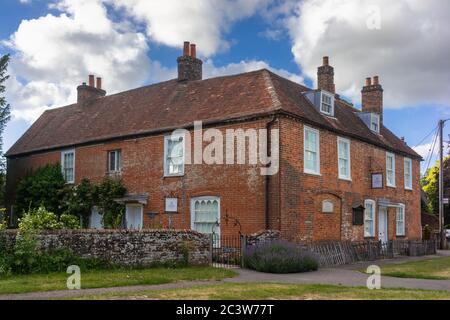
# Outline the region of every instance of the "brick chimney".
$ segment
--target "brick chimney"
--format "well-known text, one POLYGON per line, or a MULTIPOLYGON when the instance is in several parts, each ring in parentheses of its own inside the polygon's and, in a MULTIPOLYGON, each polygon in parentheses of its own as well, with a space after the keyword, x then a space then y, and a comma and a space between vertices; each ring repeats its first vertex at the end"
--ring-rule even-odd
POLYGON ((329 58, 330 57, 327 56, 323 57, 323 65, 318 68, 318 89, 323 90, 325 90, 332 93, 335 93, 334 73, 334 69, 333 67, 329 65, 329 58))
POLYGON ((82 103, 90 101, 98 98, 103 97, 106 95, 106 91, 102 89, 102 79, 98 77, 96 80, 96 86, 95 83, 95 76, 93 75, 89 75, 89 79, 88 86, 85 82, 81 85, 77 87, 78 94, 77 97, 77 103, 82 103))
POLYGON ((384 123, 383 122, 383 89, 379 82, 379 77, 374 75, 373 82, 371 78, 366 78, 365 86, 363 88, 361 92, 362 94, 362 112, 376 113, 380 115, 380 124, 384 123))
POLYGON ((184 42, 183 55, 177 59, 178 65, 178 81, 183 81, 202 80, 202 66, 203 62, 196 57, 196 45, 188 42, 184 42))

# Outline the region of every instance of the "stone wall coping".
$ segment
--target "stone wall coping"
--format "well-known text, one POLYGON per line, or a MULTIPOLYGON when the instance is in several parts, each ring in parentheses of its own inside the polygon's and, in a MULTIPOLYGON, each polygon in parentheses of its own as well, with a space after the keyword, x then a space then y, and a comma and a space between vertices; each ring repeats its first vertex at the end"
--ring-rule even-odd
MULTIPOLYGON (((201 236, 205 236, 205 234, 189 229, 148 229, 136 230, 114 229, 59 229, 57 230, 44 230, 38 233, 43 234, 49 235, 54 234, 155 234, 159 233, 174 234, 192 234, 201 236)), ((8 229, 4 231, 9 234, 16 234, 20 231, 17 229, 8 229)))

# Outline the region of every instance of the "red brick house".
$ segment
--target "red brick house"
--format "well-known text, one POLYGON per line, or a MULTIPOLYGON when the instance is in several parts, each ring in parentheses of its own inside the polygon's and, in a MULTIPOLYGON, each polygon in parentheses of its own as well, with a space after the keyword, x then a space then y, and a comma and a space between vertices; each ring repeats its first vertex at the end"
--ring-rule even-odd
MULTIPOLYGON (((8 208, 13 208, 15 187, 26 171, 50 163, 61 163, 67 182, 77 184, 84 176, 97 182, 107 175, 121 176, 130 194, 121 200, 126 204, 126 225, 130 228, 147 228, 159 224, 176 228, 192 228, 202 232, 214 231, 221 234, 252 233, 267 229, 280 230, 283 238, 295 240, 343 240, 421 238, 421 219, 419 173, 421 157, 383 125, 383 90, 377 77, 367 79, 362 91, 362 110, 357 109, 335 94, 334 71, 326 56, 318 72, 318 88, 314 90, 290 81, 266 70, 202 80, 202 61, 195 57, 195 45, 185 44, 183 55, 178 60, 178 78, 168 81, 108 96, 101 86, 101 80, 90 76, 89 83, 78 86, 78 102, 72 105, 46 111, 7 153, 7 190, 8 208), (203 131, 212 128, 224 133, 229 129, 276 129, 279 136, 279 161, 277 173, 262 176, 258 170, 267 165, 260 164, 185 164, 185 146, 195 141, 193 121, 203 121, 203 131), (172 130, 186 128, 191 134, 173 140, 172 130), (169 215, 166 211, 177 211, 169 215)), ((92 224, 98 224, 99 218, 94 212, 92 224)))

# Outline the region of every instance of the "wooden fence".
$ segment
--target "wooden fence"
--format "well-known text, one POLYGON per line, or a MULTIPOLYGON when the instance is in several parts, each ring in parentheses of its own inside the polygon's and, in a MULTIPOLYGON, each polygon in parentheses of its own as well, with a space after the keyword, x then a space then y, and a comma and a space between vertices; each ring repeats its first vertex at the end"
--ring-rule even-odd
POLYGON ((420 241, 395 240, 384 243, 380 241, 370 241, 350 242, 340 241, 326 242, 300 243, 299 246, 306 250, 314 253, 317 257, 321 266, 332 266, 349 264, 364 261, 371 261, 385 259, 391 259, 398 255, 418 256, 436 254, 436 241, 432 240, 420 241))

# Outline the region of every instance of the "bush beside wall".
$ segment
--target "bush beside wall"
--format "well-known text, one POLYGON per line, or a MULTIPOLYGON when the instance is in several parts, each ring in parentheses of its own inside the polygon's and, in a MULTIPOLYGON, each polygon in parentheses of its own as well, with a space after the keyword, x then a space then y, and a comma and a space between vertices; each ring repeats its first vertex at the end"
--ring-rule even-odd
MULTIPOLYGON (((128 266, 147 266, 167 264, 183 264, 187 262, 191 265, 207 265, 210 261, 210 237, 190 230, 183 231, 177 230, 152 230, 136 231, 114 230, 56 230, 52 231, 45 231, 36 236, 42 250, 49 251, 64 249, 69 249, 76 255, 86 258, 98 259, 115 265, 128 266)), ((6 246, 13 247, 18 231, 8 230, 2 233, 6 246)))

